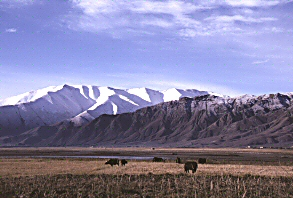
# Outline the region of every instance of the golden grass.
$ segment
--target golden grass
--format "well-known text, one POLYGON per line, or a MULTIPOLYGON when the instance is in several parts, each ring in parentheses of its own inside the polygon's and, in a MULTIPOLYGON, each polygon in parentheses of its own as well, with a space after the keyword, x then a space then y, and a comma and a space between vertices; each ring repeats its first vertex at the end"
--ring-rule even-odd
POLYGON ((195 174, 189 173, 184 173, 183 164, 177 164, 173 162, 157 163, 142 161, 129 161, 125 167, 104 165, 106 160, 80 159, 37 159, 21 158, 19 159, 0 159, 0 197, 123 197, 127 198, 134 197, 231 197, 293 197, 293 166, 273 166, 225 164, 199 164, 198 170, 195 174))
POLYGON ((248 197, 254 198, 256 197, 271 198, 292 197, 293 193, 292 184, 292 179, 287 177, 279 177, 277 178, 246 175, 242 177, 240 176, 225 175, 219 176, 183 174, 174 175, 170 174, 156 175, 158 174, 122 175, 111 175, 107 174, 89 175, 85 174, 81 175, 76 175, 66 174, 62 175, 9 178, 0 178, 0 197, 29 197, 117 197, 122 198, 139 197, 205 197, 227 197, 231 198, 248 197))
MULTIPOLYGON (((68 174, 102 174, 119 175, 128 174, 135 175, 152 173, 153 174, 179 174, 184 173, 183 164, 169 163, 157 163, 141 161, 129 161, 126 167, 105 165, 105 160, 90 160, 68 159, 61 160, 53 159, 20 159, 0 159, 0 177, 11 177, 26 176, 45 175, 68 174)), ((272 166, 250 165, 224 164, 200 164, 196 175, 229 175, 227 174, 238 176, 249 174, 259 176, 267 176, 276 177, 280 176, 293 177, 293 166, 272 166)))

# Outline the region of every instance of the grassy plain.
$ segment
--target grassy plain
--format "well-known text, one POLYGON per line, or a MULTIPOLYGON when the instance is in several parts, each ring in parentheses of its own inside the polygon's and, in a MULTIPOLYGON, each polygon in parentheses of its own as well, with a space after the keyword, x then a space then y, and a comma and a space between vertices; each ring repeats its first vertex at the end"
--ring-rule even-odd
POLYGON ((0 158, 0 197, 293 197, 293 169, 292 160, 293 154, 291 150, 215 149, 154 149, 148 148, 128 149, 117 149, 63 148, 59 149, 55 148, 28 148, 23 150, 19 149, 0 149, 0 155, 14 158, 0 158), (19 158, 15 156, 28 156, 37 154, 44 155, 93 155, 102 154, 110 156, 159 156, 168 158, 167 163, 155 163, 148 161, 129 160, 125 167, 105 165, 106 159, 73 159, 63 158, 59 159, 53 158, 19 158), (186 160, 195 160, 199 157, 207 157, 208 164, 200 164, 196 173, 184 173, 183 164, 176 164, 173 159, 179 156, 186 160))
MULTIPOLYGON (((153 174, 180 174, 184 173, 184 165, 171 162, 162 163, 162 162, 155 163, 146 161, 128 161, 127 165, 123 167, 105 165, 106 160, 82 159, 0 159, 0 167, 1 165, 0 174, 1 177, 13 177, 26 176, 45 175, 68 174, 82 175, 83 174, 102 174, 117 175, 130 174, 135 175, 152 173, 153 174)), ((199 166, 196 175, 227 175, 242 176, 248 174, 258 176, 268 176, 273 177, 282 176, 293 177, 293 166, 258 165, 225 164, 199 164, 199 166)))
POLYGON ((50 147, 46 148, 0 148, 0 157, 39 156, 139 156, 143 157, 147 156, 152 157, 162 157, 174 161, 178 156, 184 160, 195 160, 201 157, 208 158, 209 163, 226 164, 244 164, 253 165, 257 164, 264 165, 293 165, 293 149, 248 149, 226 148, 215 149, 205 148, 155 148, 154 150, 151 148, 89 148, 73 147, 53 148, 50 147))

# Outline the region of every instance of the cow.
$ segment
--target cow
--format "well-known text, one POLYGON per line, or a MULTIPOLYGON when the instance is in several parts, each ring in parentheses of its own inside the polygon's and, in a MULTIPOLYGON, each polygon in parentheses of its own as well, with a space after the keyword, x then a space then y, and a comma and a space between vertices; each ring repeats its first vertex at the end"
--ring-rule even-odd
POLYGON ((195 173, 198 167, 197 162, 186 162, 184 166, 184 169, 186 173, 189 173, 189 170, 192 170, 192 173, 195 173))
POLYGON ((128 163, 127 160, 123 159, 121 161, 121 165, 124 166, 128 163))
POLYGON ((206 158, 199 158, 198 161, 199 164, 205 164, 207 162, 206 158))
POLYGON ((113 168, 113 165, 118 165, 119 167, 119 159, 112 159, 108 160, 105 164, 110 164, 113 168))
POLYGON ((176 159, 176 163, 179 163, 180 165, 181 161, 181 160, 178 156, 176 159))
POLYGON ((164 162, 166 161, 162 158, 156 157, 154 157, 152 161, 155 162, 164 162))

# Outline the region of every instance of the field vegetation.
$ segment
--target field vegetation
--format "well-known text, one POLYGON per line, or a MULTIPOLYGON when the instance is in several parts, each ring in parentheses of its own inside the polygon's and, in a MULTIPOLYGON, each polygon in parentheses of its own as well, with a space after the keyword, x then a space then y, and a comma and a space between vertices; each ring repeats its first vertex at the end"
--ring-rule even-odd
MULTIPOLYGON (((128 160, 126 167, 105 165, 106 159, 101 159, 37 158, 4 158, 0 159, 0 197, 293 197, 293 166, 288 162, 275 160, 272 156, 286 156, 286 159, 290 159, 291 152, 278 153, 277 151, 269 152, 265 152, 261 151, 266 163, 259 163, 259 160, 242 159, 237 161, 237 156, 230 153, 223 153, 218 152, 218 157, 208 158, 208 164, 199 164, 196 174, 188 173, 184 173, 184 164, 176 164, 174 159, 168 159, 165 163, 159 162, 128 160), (231 154, 231 158, 236 157, 230 164, 228 160, 229 154, 231 154)), ((176 150, 161 150, 157 152, 173 155, 176 150)), ((185 155, 185 159, 191 160, 192 156, 185 155)), ((176 153, 181 153, 177 149, 176 153)), ((113 152, 119 152, 115 150, 113 152)))
POLYGON ((269 177, 246 175, 241 176, 225 175, 206 175, 176 174, 150 174, 128 175, 129 174, 119 175, 104 174, 92 175, 84 174, 80 175, 64 174, 66 175, 42 176, 11 178, 2 178, 0 181, 0 193, 5 197, 216 197, 275 197, 293 197, 292 179, 287 177, 269 177))
MULTIPOLYGON (((1 165, 0 174, 1 177, 13 177, 26 176, 45 175, 68 174, 80 175, 85 174, 98 174, 121 175, 126 174, 133 175, 146 174, 150 173, 155 174, 179 174, 184 173, 184 164, 177 164, 174 162, 159 162, 155 163, 148 161, 129 161, 127 165, 122 167, 116 165, 112 167, 109 165, 105 165, 106 160, 98 159, 100 160, 88 159, 0 159, 0 167, 1 165)), ((199 166, 196 175, 229 175, 240 176, 247 175, 276 177, 280 176, 293 177, 293 166, 258 165, 225 164, 224 164, 199 164, 199 166)))

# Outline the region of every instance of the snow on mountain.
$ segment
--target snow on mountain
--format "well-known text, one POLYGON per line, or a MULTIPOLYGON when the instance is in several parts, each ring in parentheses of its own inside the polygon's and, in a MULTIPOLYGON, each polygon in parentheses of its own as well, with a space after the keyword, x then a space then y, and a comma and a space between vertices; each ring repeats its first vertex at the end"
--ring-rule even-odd
POLYGON ((133 112, 141 108, 158 104, 158 103, 165 102, 173 100, 177 100, 183 97, 193 97, 201 95, 205 95, 209 92, 195 90, 195 89, 184 90, 178 89, 171 89, 163 91, 158 91, 146 88, 136 88, 124 90, 111 88, 107 87, 98 87, 101 93, 100 97, 96 99, 96 103, 91 107, 87 110, 83 112, 71 119, 76 125, 82 125, 98 117, 103 114, 119 114, 129 112, 133 112))
POLYGON ((25 130, 33 128, 39 126, 43 126, 50 125, 65 119, 70 118, 87 109, 92 106, 95 102, 95 100, 86 98, 81 94, 79 89, 67 85, 63 85, 65 86, 52 87, 26 93, 15 97, 9 98, 1 102, 0 111, 0 135, 4 134, 19 133, 25 130))
POLYGON ((0 101, 0 136, 11 134, 18 134, 24 131, 35 127, 51 125, 66 119, 70 119, 76 125, 82 125, 89 122, 103 114, 119 114, 129 112, 133 112, 141 108, 158 104, 159 103, 173 100, 177 100, 183 97, 193 97, 208 94, 208 92, 191 89, 184 90, 175 88, 162 91, 158 91, 146 88, 122 89, 117 89, 109 87, 103 87, 87 85, 66 85, 53 86, 38 90, 29 92, 0 101))
MULTIPOLYGON (((46 88, 34 91, 26 92, 26 93, 15 96, 2 100, 0 100, 0 106, 15 105, 19 104, 32 102, 48 94, 48 92, 55 92, 63 88, 61 87, 63 86, 51 86, 46 88)), ((49 101, 50 101, 50 98, 49 97, 45 98, 49 101)))
MULTIPOLYGON (((252 106, 251 110, 252 109, 254 113, 260 112, 263 111, 267 112, 273 110, 277 110, 283 108, 287 108, 292 105, 292 101, 293 95, 289 93, 285 93, 281 94, 282 93, 278 93, 276 94, 267 94, 256 96, 247 94, 233 98, 227 98, 227 103, 231 103, 231 101, 234 101, 234 105, 237 106, 245 105, 252 106), (262 102, 257 102, 257 101, 261 101, 262 102)), ((234 110, 237 111, 237 110, 238 109, 234 110)))
POLYGON ((203 95, 209 94, 209 92, 204 91, 200 91, 193 89, 182 90, 180 89, 173 88, 171 89, 170 89, 163 91, 164 98, 164 102, 166 102, 174 100, 178 100, 179 98, 186 97, 193 97, 203 95))

